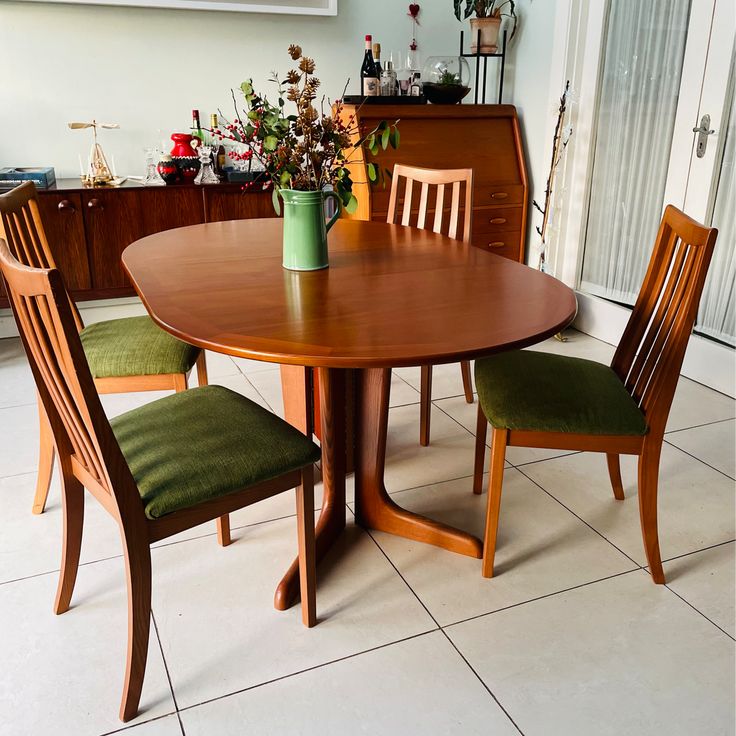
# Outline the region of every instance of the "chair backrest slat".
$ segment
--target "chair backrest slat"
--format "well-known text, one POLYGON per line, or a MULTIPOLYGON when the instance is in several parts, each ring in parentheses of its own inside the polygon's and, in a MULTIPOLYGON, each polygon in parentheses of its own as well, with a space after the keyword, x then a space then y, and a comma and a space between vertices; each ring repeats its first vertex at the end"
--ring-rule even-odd
MULTIPOLYGON (((0 196, 0 237, 5 238, 11 253, 21 263, 31 268, 54 269, 56 265, 42 223, 35 184, 27 182, 0 196)), ((71 311, 77 330, 81 331, 83 324, 75 304, 69 299, 71 311)))
POLYGON ((717 235, 717 229, 704 227, 670 204, 665 211, 642 287, 611 365, 647 418, 650 430, 663 431, 674 394, 688 341, 696 319, 698 306, 717 235))
POLYGON ((394 166, 387 222, 395 225, 401 199, 401 188, 404 181, 403 204, 401 211, 401 225, 408 226, 413 225, 421 229, 427 227, 431 187, 436 187, 434 217, 431 221, 433 232, 470 243, 472 231, 473 175, 472 169, 436 170, 413 167, 398 164, 394 166), (447 224, 447 231, 443 233, 443 225, 445 218, 445 190, 447 185, 452 185, 451 207, 447 224), (416 220, 412 223, 413 191, 414 181, 421 184, 420 197, 416 220), (462 225, 460 221, 461 208, 464 213, 462 225), (462 234, 458 233, 462 226, 462 234))

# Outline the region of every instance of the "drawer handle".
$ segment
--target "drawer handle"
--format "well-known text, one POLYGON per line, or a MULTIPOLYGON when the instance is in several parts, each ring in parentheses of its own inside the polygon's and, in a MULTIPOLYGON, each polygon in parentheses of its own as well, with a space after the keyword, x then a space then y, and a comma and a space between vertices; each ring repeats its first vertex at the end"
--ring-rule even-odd
POLYGON ((58 210, 64 212, 68 212, 72 213, 75 212, 75 207, 73 203, 67 199, 62 199, 58 204, 58 210))
POLYGON ((491 224, 503 224, 507 222, 506 218, 501 217, 497 217, 489 220, 490 225, 491 224))
POLYGON ((503 241, 496 241, 488 243, 488 247, 491 248, 501 248, 505 246, 505 242, 503 241))
POLYGON ((102 204, 98 198, 94 198, 90 199, 87 205, 89 209, 103 209, 103 205, 102 204))
POLYGON ((494 199, 504 199, 508 197, 508 193, 506 192, 494 192, 489 196, 494 199))

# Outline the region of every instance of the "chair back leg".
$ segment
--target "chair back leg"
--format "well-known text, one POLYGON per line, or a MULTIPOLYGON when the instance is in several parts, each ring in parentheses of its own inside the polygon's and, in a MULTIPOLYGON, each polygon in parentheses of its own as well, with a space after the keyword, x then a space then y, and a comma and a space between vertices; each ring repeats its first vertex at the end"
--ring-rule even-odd
POLYGON ((420 401, 420 446, 428 446, 430 442, 430 435, 432 391, 432 365, 421 366, 420 401))
POLYGON ((662 438, 653 438, 648 436, 645 440, 639 460, 638 473, 638 483, 640 518, 644 546, 651 575, 655 583, 664 584, 665 578, 661 560, 658 536, 657 507, 658 476, 662 442, 662 438))
POLYGON ((467 403, 472 404, 474 400, 471 373, 470 362, 466 360, 461 362, 461 371, 465 398, 467 403))
POLYGON ((488 423, 479 401, 478 408, 476 430, 474 467, 473 482, 473 493, 479 496, 482 492, 482 484, 484 468, 484 462, 488 423))
POLYGON ((625 495, 621 476, 620 465, 620 458, 618 454, 606 453, 609 474, 613 490, 614 496, 616 500, 625 500, 625 495))
POLYGON ((198 386, 203 386, 208 385, 208 379, 206 359, 206 355, 205 350, 202 350, 197 358, 196 363, 198 386))
POLYGON ((316 610, 316 552, 314 510, 314 468, 310 465, 302 470, 301 484, 296 488, 296 502, 298 537, 298 556, 302 619, 305 626, 312 627, 317 623, 316 610))
POLYGON ((84 496, 84 489, 81 483, 72 473, 70 458, 60 458, 62 492, 63 528, 62 558, 56 597, 54 605, 54 612, 58 615, 68 611, 76 580, 80 556, 82 539, 85 501, 84 496))
POLYGON ((491 442, 491 452, 489 485, 482 565, 482 576, 488 578, 493 577, 493 571, 502 489, 505 458, 508 436, 508 430, 493 427, 491 442))
POLYGON ((35 515, 43 513, 45 508, 52 478, 55 453, 55 446, 51 426, 45 410, 39 397, 38 402, 39 426, 39 456, 37 480, 32 511, 35 515))

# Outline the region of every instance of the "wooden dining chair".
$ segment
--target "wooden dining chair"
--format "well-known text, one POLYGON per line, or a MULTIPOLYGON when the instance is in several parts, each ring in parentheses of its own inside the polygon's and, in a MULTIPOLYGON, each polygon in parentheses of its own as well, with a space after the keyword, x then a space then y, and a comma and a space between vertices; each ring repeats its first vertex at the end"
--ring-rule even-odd
POLYGON ((665 427, 717 235, 717 229, 704 227, 671 205, 666 207, 641 290, 610 367, 588 360, 533 351, 511 351, 475 361, 475 373, 479 402, 473 492, 481 493, 487 423, 492 425, 490 472, 482 574, 492 578, 500 507, 506 446, 516 446, 605 452, 615 500, 624 500, 619 454, 638 455, 638 488, 641 529, 649 567, 654 583, 665 583, 658 540, 657 495, 660 455, 665 427))
POLYGON ((167 396, 110 420, 106 418, 87 362, 70 300, 57 269, 28 268, 14 258, 4 241, 0 239, 0 268, 7 284, 18 326, 58 451, 61 476, 64 523, 62 561, 54 610, 58 614, 68 611, 77 573, 82 535, 85 487, 118 522, 125 560, 128 592, 128 647, 120 717, 125 722, 137 715, 148 650, 151 603, 151 543, 296 487, 299 570, 303 621, 307 627, 316 624, 313 465, 321 453, 310 439, 274 415, 239 394, 219 386, 206 386, 167 396))
MULTIPOLYGON (((393 171, 387 219, 388 224, 396 224, 400 199, 402 203, 400 225, 413 226, 420 229, 431 228, 433 232, 470 243, 472 227, 473 185, 473 169, 434 170, 395 164, 393 171), (418 210, 416 208, 414 183, 420 184, 418 210), (431 199, 433 201, 431 225, 426 221, 431 199), (449 212, 445 194, 448 186, 452 186, 449 205, 449 212), (436 194, 430 196, 430 187, 436 187, 436 194), (462 224, 460 218, 461 206, 463 211, 462 224)), ((432 365, 421 366, 420 403, 420 444, 427 447, 430 442, 431 396, 432 388, 432 365)), ((466 403, 474 403, 470 361, 461 361, 461 372, 466 403)))
MULTIPOLYGON (((207 370, 204 351, 175 338, 161 329, 147 316, 108 320, 85 327, 74 302, 70 299, 70 307, 75 325, 79 333, 98 392, 107 393, 164 390, 183 391, 187 389, 189 374, 196 363, 198 385, 207 385, 207 370)), ((12 253, 20 262, 31 267, 52 269, 56 267, 40 215, 37 193, 33 182, 27 182, 0 196, 0 236, 5 238, 12 253)), ((38 473, 33 512, 38 514, 44 511, 52 476, 55 450, 48 420, 39 401, 40 443, 38 473)), ((228 518, 218 520, 218 539, 223 546, 230 542, 228 518)))

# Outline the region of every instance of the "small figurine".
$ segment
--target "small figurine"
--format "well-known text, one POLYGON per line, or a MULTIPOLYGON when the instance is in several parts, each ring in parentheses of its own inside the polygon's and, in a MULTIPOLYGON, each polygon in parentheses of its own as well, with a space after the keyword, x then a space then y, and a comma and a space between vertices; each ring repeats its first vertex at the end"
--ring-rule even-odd
POLYGON ((88 159, 87 172, 80 174, 84 186, 93 186, 116 185, 120 182, 110 168, 102 148, 97 140, 97 127, 107 129, 119 129, 119 124, 99 123, 94 120, 90 122, 68 122, 68 127, 74 130, 92 128, 93 132, 93 142, 88 159))

